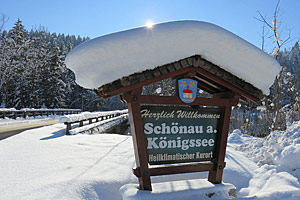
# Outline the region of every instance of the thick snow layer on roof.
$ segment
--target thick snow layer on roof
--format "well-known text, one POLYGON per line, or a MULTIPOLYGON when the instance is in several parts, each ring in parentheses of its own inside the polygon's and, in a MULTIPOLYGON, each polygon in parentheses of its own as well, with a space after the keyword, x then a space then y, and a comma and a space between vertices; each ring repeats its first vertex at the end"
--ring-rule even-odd
POLYGON ((232 33, 222 28, 210 23, 195 21, 175 21, 155 25, 150 29, 146 27, 142 27, 106 35, 93 39, 82 44, 73 49, 68 55, 66 59, 67 67, 73 70, 76 75, 77 83, 88 88, 95 88, 125 76, 148 69, 152 69, 158 66, 162 65, 195 55, 200 55, 205 59, 215 64, 259 88, 265 93, 269 93, 269 87, 273 83, 275 76, 279 74, 280 66, 277 61, 256 47, 232 33))

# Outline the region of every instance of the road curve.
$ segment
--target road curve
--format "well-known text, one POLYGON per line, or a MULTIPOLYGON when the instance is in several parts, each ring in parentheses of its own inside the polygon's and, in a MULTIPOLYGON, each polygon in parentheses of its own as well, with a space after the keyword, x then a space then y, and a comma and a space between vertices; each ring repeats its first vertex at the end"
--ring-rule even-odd
POLYGON ((43 121, 31 122, 26 124, 26 123, 17 124, 5 126, 0 126, 0 140, 4 139, 9 137, 20 133, 27 130, 36 128, 41 127, 58 123, 59 121, 58 119, 54 119, 52 120, 47 120, 43 121))

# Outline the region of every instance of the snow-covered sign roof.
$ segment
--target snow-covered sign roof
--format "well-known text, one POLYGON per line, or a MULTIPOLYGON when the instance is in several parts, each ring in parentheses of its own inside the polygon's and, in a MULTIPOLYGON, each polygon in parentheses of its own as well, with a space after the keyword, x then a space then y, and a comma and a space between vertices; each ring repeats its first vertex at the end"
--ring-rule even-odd
POLYGON ((77 83, 84 87, 91 88, 95 88, 126 76, 172 62, 195 55, 199 55, 206 60, 249 83, 267 94, 269 93, 269 88, 280 71, 280 66, 277 61, 256 47, 232 33, 220 27, 210 23, 197 21, 173 21, 154 25, 153 28, 142 27, 106 35, 93 39, 82 44, 73 49, 68 55, 66 59, 67 67, 75 71, 77 83))

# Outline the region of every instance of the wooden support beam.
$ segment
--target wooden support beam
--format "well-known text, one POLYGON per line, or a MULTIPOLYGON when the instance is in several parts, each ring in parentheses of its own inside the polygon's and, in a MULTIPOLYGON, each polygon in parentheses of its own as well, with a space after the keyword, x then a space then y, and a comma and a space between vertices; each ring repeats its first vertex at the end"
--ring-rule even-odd
POLYGON ((201 68, 195 68, 196 71, 200 74, 207 77, 211 80, 217 83, 222 86, 227 88, 232 91, 253 101, 256 102, 260 101, 259 100, 259 98, 245 91, 230 83, 217 76, 206 70, 201 68))
POLYGON ((221 91, 226 91, 226 88, 223 87, 216 83, 211 81, 207 78, 199 74, 197 74, 196 76, 195 74, 195 79, 200 82, 204 85, 208 86, 206 87, 214 88, 214 90, 221 91))
POLYGON ((225 158, 226 148, 228 135, 230 119, 231 112, 233 99, 229 99, 230 101, 223 110, 223 115, 224 117, 222 122, 218 125, 221 127, 222 133, 218 135, 216 150, 217 155, 216 156, 216 168, 213 170, 209 172, 208 181, 212 182, 213 183, 218 184, 222 182, 223 170, 225 167, 225 161, 224 163, 225 158))
MULTIPOLYGON (((140 103, 149 104, 182 104, 182 102, 178 96, 165 96, 147 95, 141 95, 139 98, 140 103)), ((211 106, 227 106, 230 100, 226 99, 214 98, 197 98, 191 103, 185 105, 192 105, 211 106)))
POLYGON ((196 67, 191 66, 189 67, 187 67, 179 69, 175 71, 160 75, 144 81, 139 82, 135 84, 120 88, 109 92, 101 91, 96 90, 96 93, 100 96, 104 97, 108 97, 116 95, 121 93, 125 93, 142 87, 145 85, 165 79, 172 77, 177 76, 184 73, 188 73, 190 71, 194 71, 192 70, 196 67))
POLYGON ((242 97, 234 92, 230 91, 226 92, 215 93, 213 94, 213 98, 224 99, 230 99, 232 106, 236 106, 238 103, 241 98, 242 100, 242 97))
MULTIPOLYGON (((150 168, 150 175, 153 176, 167 175, 185 173, 190 173, 197 172, 210 171, 214 169, 215 168, 215 164, 211 162, 208 162, 206 163, 187 164, 185 165, 168 166, 160 167, 150 168)), ((140 171, 140 169, 134 169, 133 172, 137 177, 139 177, 141 176, 140 171)))
MULTIPOLYGON (((226 81, 221 78, 202 68, 198 68, 193 66, 188 66, 190 67, 185 67, 168 73, 159 75, 150 79, 145 80, 134 84, 123 87, 121 87, 111 91, 107 91, 97 90, 95 91, 98 95, 106 98, 107 97, 113 96, 119 94, 128 92, 142 87, 151 83, 159 81, 168 78, 173 77, 181 77, 182 74, 186 74, 193 77, 203 83, 210 86, 210 88, 214 88, 218 91, 233 91, 238 94, 255 102, 259 101, 259 98, 240 88, 236 86, 231 83, 226 81), (195 76, 195 72, 197 72, 196 74, 195 76)), ((211 90, 207 92, 213 92, 212 89, 207 90, 211 90)))
POLYGON ((199 81, 198 82, 197 86, 200 90, 201 89, 211 94, 213 94, 219 92, 221 91, 216 89, 217 88, 211 87, 212 86, 206 84, 206 83, 199 81))
POLYGON ((143 127, 140 109, 140 98, 142 90, 140 87, 139 89, 135 90, 133 90, 130 94, 126 94, 125 99, 127 101, 128 105, 128 110, 130 119, 130 123, 131 131, 134 147, 135 156, 137 169, 139 170, 140 177, 138 178, 139 180, 139 186, 141 190, 152 190, 150 176, 150 172, 148 166, 148 158, 146 149, 146 145, 143 127))

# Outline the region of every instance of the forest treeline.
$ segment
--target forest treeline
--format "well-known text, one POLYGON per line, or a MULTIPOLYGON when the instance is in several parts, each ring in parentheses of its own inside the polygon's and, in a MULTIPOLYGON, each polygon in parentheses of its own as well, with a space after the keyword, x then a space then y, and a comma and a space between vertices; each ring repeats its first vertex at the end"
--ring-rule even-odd
MULTIPOLYGON (((99 97, 91 90, 83 88, 76 84, 74 73, 66 67, 64 61, 68 52, 77 45, 89 39, 88 37, 50 33, 43 28, 27 31, 22 24, 21 20, 18 20, 10 31, 0 30, 0 99, 1 107, 7 107, 22 108, 26 107, 33 108, 78 108, 91 111, 100 110, 110 110, 121 109, 127 107, 116 96, 108 99, 104 99, 99 97)), ((270 89, 270 94, 267 96, 258 104, 248 101, 239 103, 237 107, 233 109, 231 119, 231 129, 240 129, 242 132, 253 135, 265 136, 273 130, 284 130, 288 124, 300 119, 300 51, 298 41, 289 49, 276 48, 276 58, 283 68, 270 89)), ((174 95, 175 88, 175 81, 167 79, 144 87, 144 94, 148 93, 162 95, 174 95)), ((203 91, 199 90, 199 96, 210 96, 203 91)))
POLYGON ((66 56, 70 50, 79 44, 89 39, 88 37, 84 37, 69 35, 50 33, 41 26, 39 29, 27 31, 22 24, 22 20, 17 20, 11 30, 7 31, 3 30, 0 33, 0 99, 1 107, 13 108, 79 108, 83 110, 108 110, 124 108, 125 105, 120 102, 116 96, 107 100, 99 97, 91 90, 85 89, 75 83, 75 75, 70 69, 66 68, 64 61, 66 56))

